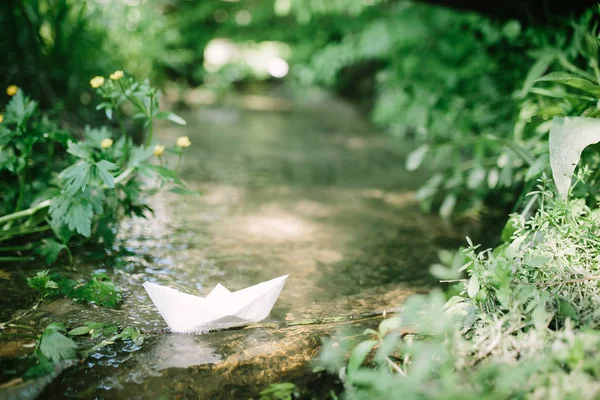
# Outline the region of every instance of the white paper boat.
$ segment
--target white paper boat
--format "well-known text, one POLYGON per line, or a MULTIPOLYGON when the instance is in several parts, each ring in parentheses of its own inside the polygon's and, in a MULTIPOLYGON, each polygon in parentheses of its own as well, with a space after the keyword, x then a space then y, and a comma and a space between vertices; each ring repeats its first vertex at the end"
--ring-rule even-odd
POLYGON ((143 283, 144 287, 166 322, 173 332, 184 333, 192 333, 210 330, 241 326, 260 321, 267 317, 279 296, 289 274, 235 292, 231 292, 219 283, 205 298, 184 293, 172 288, 148 282, 143 283))

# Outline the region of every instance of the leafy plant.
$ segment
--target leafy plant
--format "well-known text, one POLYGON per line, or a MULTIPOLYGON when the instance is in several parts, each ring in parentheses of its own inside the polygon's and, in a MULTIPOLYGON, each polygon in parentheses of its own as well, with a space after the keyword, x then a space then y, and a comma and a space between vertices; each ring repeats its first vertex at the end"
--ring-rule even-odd
POLYGON ((38 378, 52 373, 65 366, 72 365, 75 360, 84 359, 91 354, 118 341, 127 342, 139 347, 143 344, 144 337, 136 327, 125 327, 119 331, 118 326, 94 322, 88 322, 83 326, 72 329, 68 331, 62 323, 55 322, 48 325, 40 335, 32 335, 32 328, 20 325, 13 325, 3 326, 0 332, 0 338, 4 336, 10 337, 14 335, 21 336, 17 331, 25 329, 27 333, 24 335, 37 339, 34 351, 28 359, 30 366, 23 376, 27 379, 38 378), (103 339, 91 346, 81 347, 72 338, 88 334, 93 339, 103 339))
POLYGON ((74 136, 57 128, 38 112, 36 103, 28 98, 18 89, 8 105, 0 123, 0 143, 2 150, 0 161, 0 173, 6 177, 1 185, 7 194, 0 207, 7 214, 0 217, 0 242, 31 241, 36 243, 34 251, 50 264, 64 251, 70 256, 69 244, 76 236, 78 241, 88 239, 108 245, 112 243, 119 220, 125 216, 143 216, 152 210, 143 202, 146 197, 170 186, 173 191, 186 192, 185 184, 175 175, 185 149, 191 143, 187 137, 180 138, 175 146, 166 149, 177 157, 175 170, 166 166, 164 156, 165 146, 153 143, 152 128, 154 119, 167 119, 180 124, 186 124, 182 118, 168 111, 161 111, 158 104, 160 93, 146 82, 140 83, 124 75, 123 71, 115 71, 108 80, 96 76, 91 83, 103 100, 97 108, 104 110, 106 117, 117 119, 120 135, 106 127, 96 128, 86 127, 84 140, 76 140, 74 136), (125 124, 123 110, 127 107, 137 110, 132 118, 143 120, 147 133, 144 146, 135 146, 125 124), (153 179, 153 185, 144 185, 140 173, 153 179), (159 165, 148 163, 152 156, 157 156, 159 165), (53 232, 54 238, 47 236, 53 232), (55 129, 49 133, 49 127, 55 129))
POLYGON ((110 308, 116 308, 122 300, 121 289, 111 281, 107 275, 102 273, 96 274, 85 284, 79 284, 73 280, 64 278, 60 275, 56 273, 50 275, 48 269, 37 273, 35 276, 27 279, 29 286, 41 293, 43 298, 50 297, 54 297, 63 295, 78 301, 82 301, 110 308))

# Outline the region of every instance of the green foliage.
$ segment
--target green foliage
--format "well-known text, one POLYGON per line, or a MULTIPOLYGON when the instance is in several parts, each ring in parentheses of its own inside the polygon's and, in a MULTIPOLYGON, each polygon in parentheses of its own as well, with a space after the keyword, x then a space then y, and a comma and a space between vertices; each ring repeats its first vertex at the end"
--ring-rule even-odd
POLYGON ((42 296, 45 297, 51 296, 55 294, 59 291, 59 287, 57 283, 50 278, 48 269, 37 273, 36 275, 30 278, 27 278, 27 280, 29 287, 36 290, 41 293, 42 296))
POLYGON ((73 289, 69 296, 76 300, 84 301, 106 307, 111 308, 115 308, 122 300, 121 289, 111 281, 106 274, 96 274, 84 285, 73 289))
POLYGON ((296 389, 296 385, 292 383, 286 382, 284 383, 273 383, 266 389, 260 392, 260 400, 290 400, 300 397, 296 389))
MULTIPOLYGON (((467 271, 469 278, 457 284, 460 293, 447 300, 438 290, 429 295, 412 297, 405 304, 401 315, 384 320, 377 331, 370 329, 363 334, 368 337, 351 350, 346 366, 332 350, 334 343, 326 342, 322 356, 323 363, 333 372, 342 368, 347 399, 388 398, 390 392, 397 398, 538 398, 552 395, 562 398, 593 399, 600 394, 598 362, 600 339, 597 329, 600 325, 597 262, 600 255, 596 239, 600 226, 599 210, 586 206, 584 198, 564 201, 556 197, 547 179, 541 178, 537 188, 529 195, 540 197, 541 208, 528 220, 517 214, 511 217, 512 234, 509 241, 495 249, 481 250, 469 241, 469 246, 453 255, 444 252, 441 257, 445 271, 467 271)), ((580 173, 578 179, 579 185, 586 175, 580 173)))
POLYGON ((107 275, 102 273, 94 275, 86 284, 80 284, 73 280, 65 278, 56 273, 50 275, 48 270, 39 272, 33 277, 27 279, 29 286, 41 293, 43 297, 52 297, 64 295, 76 301, 82 301, 98 305, 109 308, 115 308, 121 303, 122 299, 121 289, 109 279, 107 275))
MULTIPOLYGON (((87 126, 83 140, 77 140, 75 136, 61 130, 37 109, 37 105, 19 89, 8 104, 0 122, 0 137, 3 144, 0 148, 0 187, 6 195, 0 203, 0 243, 26 240, 30 237, 37 242, 35 253, 43 257, 48 264, 54 263, 64 249, 70 257, 69 243, 77 236, 111 245, 119 220, 125 216, 143 216, 152 210, 142 201, 146 197, 166 188, 185 191, 185 187, 174 171, 163 166, 163 158, 158 159, 161 165, 150 164, 154 149, 152 126, 155 119, 167 119, 182 125, 186 121, 171 112, 161 111, 158 102, 161 93, 146 82, 140 83, 119 71, 113 74, 114 79, 95 78, 94 86, 103 100, 99 106, 111 119, 114 115, 118 122, 119 134, 107 127, 93 128, 87 126), (133 143, 122 116, 124 108, 132 108, 138 111, 132 118, 142 119, 147 131, 145 145, 137 146, 133 143), (155 179, 153 185, 144 185, 138 172, 155 179), (54 233, 55 238, 40 236, 39 232, 54 233)), ((184 152, 183 147, 174 146, 178 165, 184 152)))
POLYGON ((3 78, 4 85, 17 84, 42 102, 44 106, 66 111, 69 116, 77 115, 89 121, 94 115, 81 105, 89 103, 89 78, 109 70, 126 69, 135 76, 156 78, 164 74, 164 69, 179 66, 186 58, 185 53, 177 49, 178 32, 168 26, 167 18, 163 14, 163 7, 171 1, 151 0, 140 2, 83 2, 75 0, 52 0, 36 1, 6 0, 0 6, 0 35, 12 39, 3 43, 3 56, 0 62, 0 74, 3 78))
POLYGON ((35 379, 53 373, 59 365, 80 358, 84 358, 97 351, 118 341, 129 342, 139 347, 143 344, 144 337, 136 327, 125 327, 119 331, 117 325, 94 322, 88 322, 83 326, 74 328, 67 332, 63 324, 54 322, 48 325, 44 331, 38 336, 35 350, 28 360, 31 365, 24 375, 24 379, 35 379), (89 334, 92 339, 103 339, 91 346, 86 342, 87 348, 78 348, 77 344, 72 337, 76 337, 89 334))
POLYGON ((42 334, 41 337, 38 348, 43 355, 50 361, 55 363, 64 360, 75 358, 77 345, 71 339, 64 335, 66 332, 64 325, 57 323, 51 323, 42 334))

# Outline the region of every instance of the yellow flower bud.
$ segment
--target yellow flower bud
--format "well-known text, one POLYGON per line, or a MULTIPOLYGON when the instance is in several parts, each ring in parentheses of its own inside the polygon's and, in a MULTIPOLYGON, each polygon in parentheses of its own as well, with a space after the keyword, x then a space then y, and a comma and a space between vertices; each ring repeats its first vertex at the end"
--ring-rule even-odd
POLYGON ((90 84, 92 88, 98 88, 104 84, 104 77, 98 76, 97 76, 90 80, 90 84))
POLYGON ((15 85, 11 85, 7 87, 6 91, 7 95, 12 96, 13 96, 17 93, 18 89, 19 88, 15 85))
POLYGON ((163 154, 165 147, 164 145, 156 145, 154 148, 154 152, 152 153, 156 156, 159 156, 163 154))
POLYGON ((4 118, 2 113, 1 115, 0 113, 0 123, 2 123, 4 118))
POLYGON ((114 72, 109 76, 111 80, 118 80, 124 77, 124 73, 122 70, 118 70, 114 72))
POLYGON ((113 142, 113 140, 109 138, 104 138, 101 142, 100 144, 101 148, 106 149, 112 146, 113 142))
POLYGON ((182 136, 177 139, 177 146, 180 147, 185 148, 183 147, 188 147, 192 144, 191 143, 188 136, 182 136))

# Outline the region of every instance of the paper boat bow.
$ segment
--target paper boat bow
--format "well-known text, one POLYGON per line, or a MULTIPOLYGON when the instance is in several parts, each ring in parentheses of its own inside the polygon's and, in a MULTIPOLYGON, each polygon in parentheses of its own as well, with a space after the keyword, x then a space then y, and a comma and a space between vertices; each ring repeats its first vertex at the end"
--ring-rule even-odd
POLYGON ((230 291, 219 283, 205 298, 184 293, 175 289, 148 282, 142 284, 162 316, 173 332, 184 333, 191 333, 209 330, 241 326, 260 321, 267 317, 278 298, 288 276, 286 275, 234 292, 230 291))

